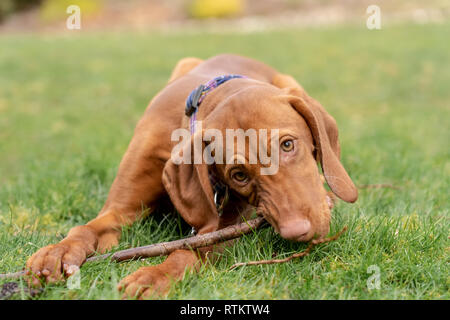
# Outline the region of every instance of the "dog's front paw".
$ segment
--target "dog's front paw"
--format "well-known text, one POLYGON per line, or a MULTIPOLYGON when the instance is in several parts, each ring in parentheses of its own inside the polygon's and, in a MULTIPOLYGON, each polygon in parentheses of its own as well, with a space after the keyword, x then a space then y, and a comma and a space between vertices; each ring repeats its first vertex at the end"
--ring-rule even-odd
POLYGON ((48 283, 55 283, 63 280, 65 276, 69 276, 77 270, 86 259, 87 253, 84 243, 80 241, 72 240, 64 240, 57 244, 44 247, 39 250, 29 258, 26 264, 26 275, 28 283, 31 286, 39 287, 42 280, 48 283))
POLYGON ((152 297, 158 297, 166 295, 170 287, 170 279, 168 274, 160 269, 158 266, 150 266, 148 267, 142 267, 135 272, 125 278, 119 283, 118 288, 119 291, 123 292, 122 299, 144 299, 152 297))

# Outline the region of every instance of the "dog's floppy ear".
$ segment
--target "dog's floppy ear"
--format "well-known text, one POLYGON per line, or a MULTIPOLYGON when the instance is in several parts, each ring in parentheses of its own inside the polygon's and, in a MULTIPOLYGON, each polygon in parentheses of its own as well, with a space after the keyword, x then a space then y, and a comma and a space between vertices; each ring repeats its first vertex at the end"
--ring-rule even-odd
POLYGON ((205 145, 201 138, 202 136, 202 130, 193 135, 190 141, 183 146, 182 151, 182 155, 190 155, 190 163, 182 163, 178 164, 174 163, 172 159, 166 162, 163 172, 162 179, 165 188, 169 195, 172 202, 177 210, 186 222, 195 228, 199 233, 203 233, 217 230, 219 219, 219 215, 216 208, 213 197, 213 191, 208 174, 208 165, 202 160, 200 164, 194 164, 194 140, 201 141, 201 150, 198 150, 202 156, 205 145))
POLYGON ((338 129, 335 121, 316 100, 310 97, 300 88, 287 88, 284 90, 291 95, 287 97, 289 102, 306 121, 310 129, 313 136, 318 154, 318 158, 321 164, 326 181, 331 189, 338 197, 347 202, 356 202, 358 195, 357 190, 351 179, 342 165, 340 161, 340 147, 338 139, 338 129))

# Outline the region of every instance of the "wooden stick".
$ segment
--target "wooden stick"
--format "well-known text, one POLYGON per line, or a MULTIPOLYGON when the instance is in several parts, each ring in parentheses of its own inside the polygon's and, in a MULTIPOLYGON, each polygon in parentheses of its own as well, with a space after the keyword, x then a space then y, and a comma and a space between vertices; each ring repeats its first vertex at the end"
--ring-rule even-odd
MULTIPOLYGON (((262 226, 265 221, 261 216, 243 223, 237 225, 233 225, 217 231, 205 234, 183 239, 173 241, 154 244, 140 247, 123 250, 113 253, 96 256, 88 258, 86 262, 98 261, 110 258, 114 261, 119 262, 129 260, 167 255, 176 250, 181 249, 195 249, 212 245, 234 239, 251 232, 262 226)), ((336 240, 348 229, 345 226, 341 231, 333 236, 328 238, 311 240, 306 250, 292 255, 283 259, 278 259, 255 261, 236 263, 228 269, 231 270, 241 266, 267 264, 284 263, 296 258, 302 257, 308 255, 314 246, 324 243, 336 240)), ((14 273, 0 274, 0 279, 5 278, 18 278, 24 275, 25 271, 20 271, 14 273)))
POLYGON ((237 263, 231 266, 228 270, 232 270, 238 267, 243 266, 269 264, 284 263, 289 261, 293 259, 305 256, 309 254, 313 247, 319 244, 333 241, 339 238, 347 229, 346 225, 342 230, 333 236, 328 238, 313 240, 309 242, 308 248, 303 251, 292 255, 286 258, 282 259, 278 259, 264 260, 245 262, 237 263))
POLYGON ((402 188, 399 187, 391 184, 386 183, 382 184, 374 184, 360 185, 356 187, 359 189, 375 189, 386 188, 397 189, 397 190, 402 188))
POLYGON ((3 274, 0 274, 0 279, 11 279, 18 278, 22 277, 25 273, 25 271, 20 271, 16 272, 3 274))
MULTIPOLYGON (((160 256, 167 255, 176 250, 181 249, 195 249, 212 245, 229 240, 234 239, 251 232, 262 226, 265 221, 264 217, 258 217, 256 218, 237 225, 233 225, 214 232, 173 241, 160 243, 134 248, 124 250, 113 253, 90 257, 85 261, 88 262, 103 260, 110 258, 114 261, 118 262, 128 260, 160 256)), ((18 278, 24 275, 25 271, 13 272, 15 273, 0 274, 0 279, 11 278, 18 278)))
POLYGON ((173 241, 160 243, 134 248, 123 250, 112 254, 108 254, 92 257, 86 260, 87 262, 101 260, 111 257, 112 260, 118 262, 128 260, 168 255, 172 252, 179 249, 195 249, 212 245, 229 240, 234 239, 251 232, 259 228, 265 220, 262 216, 237 225, 233 225, 214 232, 173 241))

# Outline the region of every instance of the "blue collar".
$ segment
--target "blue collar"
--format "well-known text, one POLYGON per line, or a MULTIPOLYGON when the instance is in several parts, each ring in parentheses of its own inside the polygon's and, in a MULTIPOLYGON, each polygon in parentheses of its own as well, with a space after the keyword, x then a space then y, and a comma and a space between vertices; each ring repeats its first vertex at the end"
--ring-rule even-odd
POLYGON ((245 78, 245 76, 239 75, 232 74, 228 75, 222 75, 210 80, 206 83, 199 86, 191 92, 186 101, 185 113, 190 119, 190 129, 192 135, 195 131, 196 114, 201 103, 208 93, 222 84, 232 79, 239 78, 245 78))

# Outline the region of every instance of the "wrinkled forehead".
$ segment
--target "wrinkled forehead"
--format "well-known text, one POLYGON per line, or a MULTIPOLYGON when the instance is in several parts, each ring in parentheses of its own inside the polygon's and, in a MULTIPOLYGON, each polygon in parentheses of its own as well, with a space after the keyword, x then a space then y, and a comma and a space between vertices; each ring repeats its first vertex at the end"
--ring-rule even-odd
POLYGON ((264 130, 278 129, 281 135, 286 131, 296 134, 297 138, 312 140, 311 132, 306 122, 303 118, 290 104, 285 98, 285 94, 281 90, 270 85, 259 85, 246 88, 231 96, 223 100, 216 108, 210 118, 209 126, 219 130, 226 136, 226 131, 231 129, 236 130, 241 129, 245 131, 254 130, 258 133, 264 130))
POLYGON ((244 90, 223 101, 221 105, 217 106, 213 119, 208 121, 207 128, 213 128, 212 134, 220 133, 221 147, 223 151, 223 161, 228 164, 242 164, 249 168, 257 170, 262 166, 270 166, 273 161, 272 153, 279 153, 279 143, 285 139, 292 139, 302 141, 308 145, 313 145, 313 140, 310 130, 305 120, 290 104, 283 96, 282 90, 267 90, 263 88, 257 87, 244 90), (262 155, 271 159, 268 163, 261 163, 262 155))

